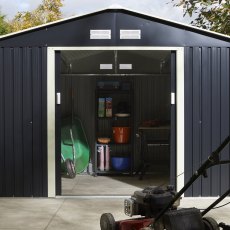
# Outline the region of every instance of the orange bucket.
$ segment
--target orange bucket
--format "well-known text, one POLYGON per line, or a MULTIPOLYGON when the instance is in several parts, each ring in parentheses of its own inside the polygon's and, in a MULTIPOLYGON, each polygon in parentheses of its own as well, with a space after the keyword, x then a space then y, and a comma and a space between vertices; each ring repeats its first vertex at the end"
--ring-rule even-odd
POLYGON ((130 138, 130 127, 113 127, 113 138, 115 143, 128 143, 130 138))

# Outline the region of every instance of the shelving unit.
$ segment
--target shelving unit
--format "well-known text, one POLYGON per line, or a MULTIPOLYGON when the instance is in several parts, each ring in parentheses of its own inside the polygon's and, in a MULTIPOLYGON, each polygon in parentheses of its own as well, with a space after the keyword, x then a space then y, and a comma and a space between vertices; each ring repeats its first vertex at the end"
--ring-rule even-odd
POLYGON ((131 82, 125 82, 127 88, 122 88, 123 82, 111 81, 105 83, 111 83, 111 89, 102 88, 98 87, 98 83, 95 93, 95 131, 95 138, 96 142, 95 145, 95 173, 99 175, 102 174, 132 174, 133 168, 133 153, 134 149, 133 124, 133 91, 131 82), (130 131, 129 141, 126 143, 118 143, 114 138, 113 131, 113 127, 129 127, 130 131), (112 157, 125 157, 129 158, 130 163, 130 167, 124 170, 117 170, 113 168, 112 161, 112 157), (104 150, 104 168, 99 166, 102 166, 100 157, 102 153, 101 154, 99 150, 100 146, 103 146, 104 150), (110 142, 108 144, 103 144, 98 142, 98 138, 105 137, 110 138, 110 142), (109 171, 105 160, 106 154, 106 145, 109 147, 109 171), (123 109, 123 113, 121 115, 126 113, 127 117, 121 117, 117 116, 123 109), (109 104, 107 107, 106 98, 110 98, 109 104), (106 107, 111 110, 106 112, 106 107), (115 87, 118 83, 119 87, 115 88, 115 87), (104 98, 104 107, 102 102, 104 98), (101 101, 101 105, 99 105, 99 101, 101 101))

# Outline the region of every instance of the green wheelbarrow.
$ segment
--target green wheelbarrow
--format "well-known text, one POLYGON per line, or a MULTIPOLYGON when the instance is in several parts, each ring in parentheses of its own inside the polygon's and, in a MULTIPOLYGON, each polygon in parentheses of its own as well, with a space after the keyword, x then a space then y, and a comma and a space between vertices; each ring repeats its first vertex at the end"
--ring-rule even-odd
POLYGON ((84 131, 83 126, 79 118, 76 117, 72 118, 71 117, 62 120, 61 135, 61 155, 62 161, 61 165, 62 171, 62 175, 67 177, 69 178, 73 178, 78 174, 84 171, 87 167, 89 163, 90 150, 86 136, 85 132, 84 131))

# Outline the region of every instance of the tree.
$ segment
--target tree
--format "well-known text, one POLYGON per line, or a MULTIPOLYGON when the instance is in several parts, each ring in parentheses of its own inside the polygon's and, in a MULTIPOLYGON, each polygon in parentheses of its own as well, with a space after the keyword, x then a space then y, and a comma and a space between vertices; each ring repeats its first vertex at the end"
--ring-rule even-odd
POLYGON ((42 23, 46 23, 58 20, 62 18, 62 14, 60 9, 63 5, 62 0, 43 0, 43 4, 39 5, 36 11, 36 13, 39 17, 39 18, 42 23))
POLYGON ((2 35, 6 34, 10 32, 10 25, 6 22, 5 18, 6 16, 1 14, 1 11, 0 14, 0 35, 2 35))
POLYGON ((21 30, 40 25, 61 19, 62 17, 61 8, 63 5, 63 0, 43 0, 42 4, 39 5, 34 11, 30 12, 29 11, 23 12, 18 12, 14 18, 11 24, 12 28, 12 31, 16 31, 21 30))
POLYGON ((206 29, 225 34, 230 35, 230 0, 172 0, 172 2, 178 1, 175 5, 176 6, 182 6, 184 10, 184 16, 189 15, 190 17, 195 16, 195 19, 190 23, 193 25, 206 29))

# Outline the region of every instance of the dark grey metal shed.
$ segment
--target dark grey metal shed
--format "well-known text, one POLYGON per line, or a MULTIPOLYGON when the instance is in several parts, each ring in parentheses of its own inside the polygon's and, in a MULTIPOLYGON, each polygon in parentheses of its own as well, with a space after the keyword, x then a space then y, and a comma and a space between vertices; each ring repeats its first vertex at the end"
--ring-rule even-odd
MULTIPOLYGON (((55 104, 55 94, 60 91, 60 81, 58 77, 60 72, 60 65, 57 64, 60 58, 61 51, 83 50, 168 50, 171 54, 171 92, 176 94, 176 99, 171 106, 171 135, 170 176, 172 184, 177 182, 178 188, 189 179, 192 173, 225 138, 229 134, 230 124, 229 120, 230 94, 230 72, 229 68, 230 58, 230 37, 155 17, 123 9, 107 9, 95 13, 74 17, 16 33, 0 37, 0 196, 13 197, 29 196, 42 197, 60 195, 60 175, 58 163, 60 159, 59 145, 60 135, 59 129, 60 123, 60 107, 55 104), (184 176, 177 177, 184 168, 184 176), (123 38, 122 31, 126 34, 123 38)), ((185 196, 218 196, 230 186, 230 169, 228 165, 221 165, 208 170, 209 177, 205 179, 201 178, 186 192, 185 196)), ((229 147, 222 152, 222 159, 230 159, 229 147)))

